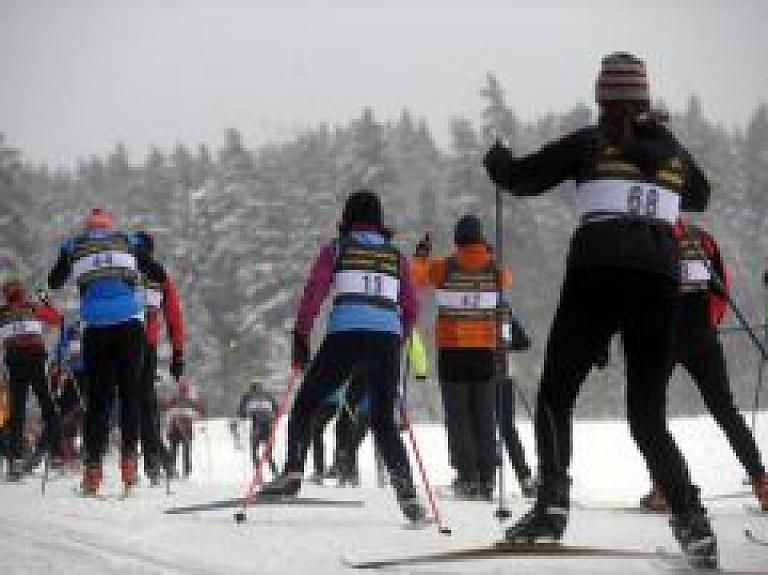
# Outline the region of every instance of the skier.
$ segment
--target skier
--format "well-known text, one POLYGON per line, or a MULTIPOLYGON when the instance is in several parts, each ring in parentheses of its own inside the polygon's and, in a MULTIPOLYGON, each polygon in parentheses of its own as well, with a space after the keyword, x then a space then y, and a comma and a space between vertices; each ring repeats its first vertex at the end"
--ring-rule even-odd
MULTIPOLYGON (((139 425, 145 472, 152 486, 158 484, 160 473, 160 468, 164 466, 166 474, 170 472, 169 456, 161 436, 157 392, 155 384, 157 373, 160 315, 164 317, 166 332, 172 348, 169 372, 177 382, 184 372, 184 327, 180 299, 174 283, 166 270, 164 270, 164 281, 159 281, 147 276, 143 276, 143 287, 145 310, 145 327, 148 346, 145 354, 141 380, 139 425)), ((143 230, 136 233, 139 240, 139 249, 147 258, 153 258, 154 241, 151 235, 143 230)))
POLYGON ((87 381, 82 356, 82 323, 78 317, 71 321, 63 321, 55 349, 50 370, 51 390, 60 413, 60 440, 57 455, 52 464, 61 464, 72 469, 79 469, 80 457, 76 445, 78 435, 80 435, 83 421, 87 389, 87 381))
MULTIPOLYGON (((262 445, 266 445, 274 424, 278 406, 274 396, 265 390, 262 381, 254 380, 247 391, 242 395, 237 411, 238 417, 250 419, 251 425, 251 456, 254 467, 258 464, 262 445)), ((277 466, 270 454, 269 464, 273 474, 277 474, 277 466)))
POLYGON ((9 386, 4 374, 0 374, 0 461, 6 461, 8 456, 9 428, 11 407, 9 386))
MULTIPOLYGON (((729 278, 717 244, 710 233, 680 218, 673 230, 681 245, 681 282, 682 297, 680 327, 675 350, 675 359, 690 375, 702 396, 704 403, 726 436, 735 454, 747 472, 759 504, 764 511, 768 511, 768 479, 755 440, 744 419, 735 405, 730 387, 724 351, 719 339, 717 328, 726 314, 729 278)), ((649 511, 662 512, 667 511, 667 503, 662 487, 654 486, 648 494, 641 498, 641 506, 649 511)))
POLYGON ((198 395, 196 386, 186 377, 179 378, 177 393, 165 404, 166 435, 169 443, 168 468, 170 477, 177 477, 176 464, 180 446, 182 453, 182 471, 185 478, 189 476, 192 470, 191 453, 191 446, 193 439, 193 423, 205 415, 206 410, 205 403, 198 395))
POLYGON ((400 508, 409 520, 417 522, 425 520, 426 512, 417 495, 405 446, 394 421, 394 406, 397 394, 402 339, 408 336, 418 313, 418 305, 411 281, 408 260, 391 244, 389 231, 384 228, 379 197, 368 189, 351 193, 346 201, 339 227, 339 237, 323 247, 311 270, 300 304, 293 335, 293 365, 308 368, 291 410, 288 426, 287 457, 285 472, 263 487, 263 492, 295 496, 300 490, 311 430, 311 415, 331 390, 347 379, 352 369, 359 370, 371 397, 371 425, 376 445, 386 462, 400 508), (333 287, 334 298, 328 321, 327 333, 314 358, 310 363, 309 338, 314 320, 333 287))
POLYGON ((19 481, 24 473, 30 471, 39 461, 43 452, 53 450, 58 442, 58 416, 48 388, 46 370, 45 325, 58 328, 62 314, 43 297, 40 302, 29 301, 26 289, 19 278, 10 278, 3 283, 2 290, 5 302, 0 305, 0 340, 3 346, 5 366, 7 370, 11 404, 9 428, 8 481, 19 481), (26 406, 30 387, 35 395, 43 416, 43 428, 34 453, 28 461, 24 462, 23 438, 26 415, 26 406))
POLYGON ((120 459, 121 480, 126 491, 137 483, 137 451, 141 369, 146 346, 146 339, 142 322, 144 311, 140 287, 142 274, 158 282, 164 281, 164 273, 161 267, 139 248, 139 238, 134 234, 117 229, 114 215, 97 206, 85 218, 83 231, 61 244, 58 258, 48 277, 49 288, 60 289, 70 278, 77 282, 80 299, 80 316, 85 325, 83 333, 83 358, 89 384, 87 396, 84 437, 85 465, 82 484, 83 495, 98 494, 103 478, 102 464, 108 441, 110 408, 116 392, 119 398, 119 411, 121 434, 120 459))
POLYGON ((416 247, 413 270, 416 284, 422 287, 432 286, 436 289, 437 317, 435 325, 438 377, 443 402, 450 463, 457 473, 452 486, 458 496, 491 500, 494 489, 494 471, 498 464, 496 450, 495 412, 497 328, 497 309, 499 289, 511 285, 511 271, 500 269, 488 247, 480 220, 473 213, 460 217, 454 228, 455 251, 448 257, 430 259, 432 246, 429 234, 425 235, 416 247))
POLYGON ((559 305, 550 332, 541 378, 535 421, 540 481, 534 508, 505 533, 510 540, 544 537, 561 538, 567 525, 571 483, 568 471, 571 460, 572 409, 580 388, 597 355, 616 331, 623 336, 627 370, 627 410, 631 433, 647 463, 654 482, 662 487, 670 504, 672 531, 692 564, 709 568, 717 565, 717 543, 697 488, 692 484, 684 458, 668 430, 665 412, 667 386, 676 334, 679 305, 678 286, 678 245, 672 229, 680 210, 703 211, 710 197, 710 185, 691 157, 652 112, 644 62, 626 52, 604 56, 596 85, 596 99, 601 113, 597 124, 567 135, 529 155, 518 158, 498 142, 487 153, 483 162, 491 180, 517 197, 536 196, 569 179, 576 183, 572 191, 575 207, 581 211, 580 223, 572 238, 559 305))

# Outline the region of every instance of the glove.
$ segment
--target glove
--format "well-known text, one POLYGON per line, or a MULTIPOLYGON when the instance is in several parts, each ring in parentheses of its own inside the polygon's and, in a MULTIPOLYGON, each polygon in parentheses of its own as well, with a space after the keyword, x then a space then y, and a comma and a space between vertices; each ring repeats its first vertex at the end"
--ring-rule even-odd
POLYGON ((432 250, 432 245, 430 233, 426 233, 423 237, 418 243, 415 249, 414 254, 415 257, 429 257, 432 250))
POLYGON ((308 336, 300 333, 294 329, 292 333, 293 337, 292 346, 292 364, 294 368, 304 370, 309 362, 309 357, 310 353, 309 348, 308 336))
POLYGON ((498 139, 485 155, 483 159, 483 164, 489 176, 494 182, 498 182, 498 177, 503 165, 509 161, 512 157, 508 149, 503 146, 498 139))
POLYGON ((597 352, 593 362, 595 366, 599 369, 603 369, 607 366, 610 361, 610 346, 605 346, 600 348, 597 352))
POLYGON ((173 351, 169 369, 170 373, 177 382, 182 375, 184 370, 184 363, 183 352, 176 350, 173 351))

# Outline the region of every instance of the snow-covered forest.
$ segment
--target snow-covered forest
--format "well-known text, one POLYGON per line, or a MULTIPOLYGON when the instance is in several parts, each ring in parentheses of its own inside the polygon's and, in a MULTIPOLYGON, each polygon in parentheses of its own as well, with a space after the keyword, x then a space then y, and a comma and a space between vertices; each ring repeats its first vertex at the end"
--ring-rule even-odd
MULTIPOLYGON (((175 278, 182 296, 189 334, 188 363, 214 414, 230 414, 237 398, 250 378, 263 377, 279 388, 288 366, 289 338, 297 298, 310 263, 322 242, 332 237, 345 195, 363 185, 381 193, 390 225, 398 232, 397 243, 410 252, 423 231, 432 231, 440 253, 451 249, 452 227, 458 216, 469 211, 483 215, 489 239, 493 239, 494 190, 480 163, 491 133, 501 133, 519 154, 595 119, 593 109, 581 104, 566 112, 522 122, 493 74, 488 74, 486 84, 477 88, 485 107, 481 126, 460 117, 451 123, 452 142, 438 147, 427 123, 404 110, 398 119, 380 119, 368 108, 344 125, 319 125, 286 141, 250 148, 235 125, 225 132, 221 142, 179 143, 174 149, 128 150, 121 143, 101 157, 84 158, 75 166, 64 168, 33 164, 0 133, 0 255, 4 269, 19 269, 30 282, 42 282, 55 258, 58 241, 78 228, 87 209, 102 204, 117 213, 126 227, 148 229, 156 234, 157 252, 175 278)), ((765 222, 768 215, 768 104, 759 106, 746 126, 732 127, 713 124, 703 117, 697 97, 692 96, 686 109, 671 110, 670 127, 705 168, 714 186, 711 210, 699 219, 718 239, 732 275, 733 298, 753 325, 764 323, 766 296, 761 284, 768 247, 765 222)), ((534 340, 533 351, 513 358, 513 368, 523 388, 533 394, 563 271, 564 256, 574 219, 567 203, 557 193, 530 200, 504 198, 504 257, 516 277, 509 297, 534 340)), ((579 414, 614 415, 623 412, 622 366, 618 350, 610 367, 592 376, 578 403, 579 414)), ((758 361, 754 348, 743 331, 724 334, 735 394, 742 407, 751 407, 758 361)), ((670 404, 672 413, 699 411, 701 403, 687 379, 678 372, 670 404)), ((426 382, 415 418, 430 418, 440 412, 436 385, 426 382)), ((58 305, 74 308, 74 291, 54 295, 58 305)), ((429 337, 431 306, 425 306, 423 333, 429 337)), ((739 325, 732 315, 725 325, 739 325)))

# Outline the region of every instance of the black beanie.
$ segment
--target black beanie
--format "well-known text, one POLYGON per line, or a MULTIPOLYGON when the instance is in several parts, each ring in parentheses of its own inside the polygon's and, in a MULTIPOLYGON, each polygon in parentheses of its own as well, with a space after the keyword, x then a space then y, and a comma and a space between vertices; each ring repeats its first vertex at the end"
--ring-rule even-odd
POLYGON ((341 221, 339 225, 339 230, 343 232, 348 230, 358 224, 367 224, 372 226, 379 230, 383 230, 381 203, 378 196, 374 192, 364 189, 353 193, 347 199, 343 209, 341 221))
POLYGON ((463 246, 480 243, 485 243, 485 238, 483 232, 483 227, 481 221, 474 215, 468 214, 461 217, 456 224, 454 231, 454 241, 457 246, 463 246))

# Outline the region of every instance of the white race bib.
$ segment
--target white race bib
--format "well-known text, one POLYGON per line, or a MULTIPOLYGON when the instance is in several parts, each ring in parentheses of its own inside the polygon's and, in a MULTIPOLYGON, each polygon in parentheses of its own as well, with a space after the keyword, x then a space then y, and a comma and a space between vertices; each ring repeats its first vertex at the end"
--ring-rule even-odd
POLYGON ((605 214, 604 218, 615 217, 619 214, 663 220, 671 224, 677 220, 679 213, 680 195, 658 185, 617 179, 589 181, 576 186, 572 193, 575 206, 581 217, 590 220, 601 219, 601 214, 605 214))
POLYGON ((338 271, 335 276, 335 289, 336 295, 342 295, 349 294, 380 297, 397 303, 399 294, 399 280, 389 275, 377 272, 356 270, 338 271))
POLYGON ((87 273, 95 270, 111 268, 122 268, 134 271, 138 268, 136 258, 132 254, 120 251, 102 251, 78 259, 74 262, 72 271, 75 279, 87 273))
POLYGON ((436 300, 439 307, 458 309, 493 309, 497 307, 498 297, 498 292, 462 291, 458 291, 440 289, 436 291, 436 300))
POLYGON ((43 333, 44 327, 42 322, 38 320, 23 320, 8 323, 0 328, 0 340, 4 340, 8 338, 23 335, 42 335, 43 333))

